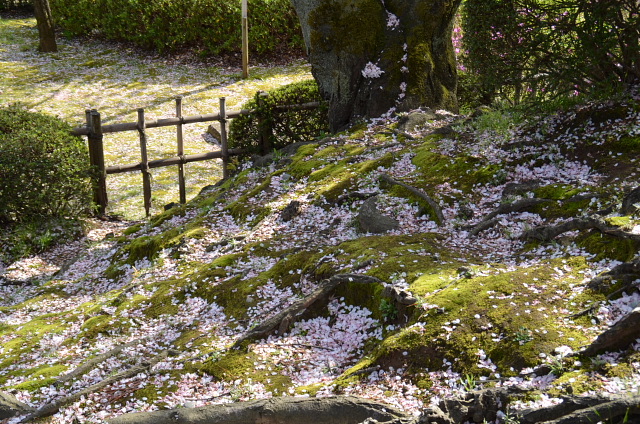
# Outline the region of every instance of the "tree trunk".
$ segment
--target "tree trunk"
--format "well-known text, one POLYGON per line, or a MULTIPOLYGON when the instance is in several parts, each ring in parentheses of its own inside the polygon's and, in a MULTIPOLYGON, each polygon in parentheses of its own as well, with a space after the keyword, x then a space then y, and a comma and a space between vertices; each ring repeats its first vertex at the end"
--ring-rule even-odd
POLYGON ((405 111, 424 106, 457 111, 456 87, 457 79, 455 59, 452 41, 452 21, 461 0, 292 0, 301 24, 314 76, 324 97, 329 100, 329 120, 332 131, 340 130, 359 117, 378 117, 390 111, 405 111))
POLYGON ((39 48, 39 52, 57 52, 57 46, 55 37, 53 17, 52 16, 48 0, 34 0, 34 7, 37 23, 40 41, 39 48))

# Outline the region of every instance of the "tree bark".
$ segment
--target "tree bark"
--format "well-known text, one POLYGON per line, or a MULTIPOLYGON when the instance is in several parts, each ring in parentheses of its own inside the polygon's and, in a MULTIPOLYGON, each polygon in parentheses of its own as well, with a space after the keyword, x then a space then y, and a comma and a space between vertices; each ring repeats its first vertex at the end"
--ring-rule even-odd
POLYGON ((359 117, 378 117, 390 111, 405 111, 424 106, 457 111, 456 87, 457 81, 455 58, 452 42, 452 21, 461 0, 292 0, 300 20, 314 76, 324 97, 329 101, 329 121, 332 132, 342 129, 359 117))
POLYGON ((57 52, 57 45, 55 37, 54 23, 48 0, 34 0, 34 7, 40 41, 39 46, 39 52, 57 52))
POLYGON ((299 424, 352 424, 361 423, 368 418, 374 418, 377 422, 396 423, 413 421, 413 417, 396 410, 392 407, 364 399, 346 396, 338 396, 327 398, 300 398, 284 397, 210 406, 128 414, 109 420, 109 424, 170 424, 174 423, 191 424, 299 424))

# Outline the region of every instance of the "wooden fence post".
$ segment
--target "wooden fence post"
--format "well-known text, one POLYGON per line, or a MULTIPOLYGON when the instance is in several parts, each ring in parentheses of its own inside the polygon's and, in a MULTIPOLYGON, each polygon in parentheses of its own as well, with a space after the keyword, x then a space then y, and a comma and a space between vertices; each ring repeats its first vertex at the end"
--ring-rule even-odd
POLYGON ((242 61, 243 77, 244 79, 248 78, 249 74, 249 60, 248 33, 247 0, 242 0, 241 9, 242 50, 242 61))
POLYGON ((144 205, 146 214, 146 218, 150 216, 151 200, 151 194, 150 173, 148 165, 147 147, 147 143, 145 127, 145 118, 144 109, 140 108, 138 111, 138 121, 137 123, 140 140, 141 158, 141 169, 143 180, 143 189, 144 205))
POLYGON ((89 130, 88 139, 88 144, 90 160, 90 164, 95 172, 95 176, 93 179, 93 200, 97 207, 97 212, 99 216, 105 215, 108 201, 106 186, 106 170, 104 162, 103 138, 100 115, 95 109, 85 111, 87 126, 89 130))
POLYGON ((226 125, 227 121, 226 116, 226 101, 225 97, 220 97, 220 110, 219 114, 220 118, 219 120, 221 129, 220 131, 221 137, 221 150, 223 166, 223 180, 229 179, 229 171, 228 166, 229 156, 227 138, 227 134, 226 125))
MULTIPOLYGON (((182 161, 178 166, 179 191, 180 201, 181 205, 186 203, 186 189, 184 173, 184 164, 182 161)), ((184 157, 183 136, 183 126, 182 121, 176 125, 177 131, 177 155, 180 157, 184 157)), ((182 97, 176 97, 176 118, 182 118, 182 97)))
POLYGON ((265 103, 264 98, 268 97, 267 93, 263 91, 259 91, 257 94, 258 114, 257 114, 259 138, 261 155, 266 155, 272 152, 271 140, 273 133, 271 119, 265 111, 265 103))

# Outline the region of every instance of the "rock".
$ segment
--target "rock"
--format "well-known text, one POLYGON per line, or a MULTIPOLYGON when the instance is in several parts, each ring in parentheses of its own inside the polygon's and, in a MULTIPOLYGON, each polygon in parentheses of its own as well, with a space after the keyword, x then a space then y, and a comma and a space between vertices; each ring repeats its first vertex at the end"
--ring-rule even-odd
POLYGON ((255 168, 260 168, 268 166, 274 161, 273 156, 273 154, 269 154, 262 156, 258 155, 254 155, 251 157, 253 166, 255 168))
POLYGON ((538 188, 542 185, 542 181, 537 179, 527 180, 520 183, 507 183, 504 188, 502 194, 503 197, 512 196, 523 195, 528 192, 532 191, 538 188))
POLYGON ((462 398, 447 398, 440 402, 439 408, 447 414, 454 423, 462 423, 467 422, 480 423, 488 421, 492 422, 496 420, 498 411, 502 410, 503 406, 508 404, 511 393, 509 388, 491 388, 467 393, 462 398))
POLYGON ((0 392, 0 419, 10 418, 15 416, 24 414, 35 411, 34 409, 27 405, 19 401, 12 395, 8 393, 4 392, 0 392))
POLYGON ((203 140, 209 144, 220 147, 222 138, 220 133, 213 125, 209 125, 207 131, 204 133, 202 135, 203 140))
POLYGON ((630 215, 640 210, 640 187, 637 187, 634 189, 624 197, 620 211, 622 215, 630 215))
POLYGON ((378 197, 374 196, 366 200, 361 207, 357 217, 358 222, 361 230, 368 233, 381 234, 398 228, 399 222, 396 220, 380 213, 377 208, 377 203, 378 197))
POLYGON ((390 286, 385 286, 383 292, 383 296, 390 297, 394 299, 396 303, 407 306, 409 305, 413 305, 417 303, 417 299, 410 293, 405 290, 400 289, 396 287, 390 286))
POLYGON ((404 132, 415 132, 419 127, 423 127, 425 125, 430 121, 437 120, 437 115, 427 108, 428 109, 414 111, 400 118, 398 122, 398 130, 404 132))
POLYGON ((301 213, 301 202, 296 200, 292 200, 282 211, 280 217, 284 223, 290 221, 301 213))

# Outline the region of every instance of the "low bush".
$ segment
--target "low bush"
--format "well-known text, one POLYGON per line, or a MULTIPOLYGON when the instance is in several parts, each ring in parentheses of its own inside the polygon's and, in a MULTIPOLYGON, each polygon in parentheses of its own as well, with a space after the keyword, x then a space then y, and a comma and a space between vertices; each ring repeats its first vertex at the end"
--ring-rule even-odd
POLYGON ((246 154, 256 153, 261 154, 260 138, 261 124, 273 130, 269 132, 269 146, 274 149, 279 149, 296 142, 313 140, 329 130, 327 108, 324 104, 318 108, 307 110, 278 110, 276 106, 304 104, 311 102, 322 101, 317 84, 313 79, 291 84, 270 91, 258 101, 259 94, 252 100, 243 105, 242 109, 254 110, 254 113, 236 118, 232 122, 230 126, 229 147, 245 149, 246 154))
POLYGON ((464 64, 477 78, 476 88, 485 100, 492 98, 507 100, 513 104, 551 99, 563 95, 596 94, 603 91, 621 91, 640 82, 640 4, 635 0, 569 0, 558 2, 539 0, 465 0, 462 10, 464 64))
POLYGON ((32 0, 0 0, 0 12, 12 11, 17 10, 33 10, 32 0))
MULTIPOLYGON (((241 1, 235 0, 49 0, 56 23, 69 35, 76 36, 80 35, 101 36, 111 40, 132 42, 142 47, 155 49, 161 52, 172 52, 184 47, 193 48, 204 56, 241 51, 241 1)), ((253 53, 262 54, 288 48, 301 48, 303 44, 299 21, 289 0, 254 0, 249 3, 249 46, 253 53)))
POLYGON ((56 218, 78 218, 90 212, 91 203, 90 172, 87 149, 82 138, 70 135, 71 127, 57 118, 37 113, 33 113, 18 105, 0 108, 0 223, 6 224, 56 218))

